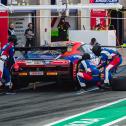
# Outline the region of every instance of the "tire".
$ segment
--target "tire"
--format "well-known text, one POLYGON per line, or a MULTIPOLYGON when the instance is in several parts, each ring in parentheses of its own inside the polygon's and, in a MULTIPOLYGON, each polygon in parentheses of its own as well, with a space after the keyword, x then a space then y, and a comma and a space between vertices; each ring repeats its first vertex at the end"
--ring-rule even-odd
MULTIPOLYGON (((78 81, 77 76, 76 77, 76 80, 73 81, 74 84, 77 89, 80 89, 81 87, 78 81)), ((81 61, 80 59, 77 64, 76 71, 76 75, 77 75, 78 72, 80 67, 81 61)))
POLYGON ((79 60, 77 64, 77 69, 76 67, 77 74, 81 63, 81 60, 79 60))
POLYGON ((122 91, 126 91, 126 65, 122 66, 120 66, 117 70, 115 74, 113 75, 112 76, 113 80, 112 78, 112 88, 113 90, 122 91))
POLYGON ((112 83, 112 89, 116 91, 126 91, 126 77, 124 76, 117 76, 119 77, 113 78, 112 83))

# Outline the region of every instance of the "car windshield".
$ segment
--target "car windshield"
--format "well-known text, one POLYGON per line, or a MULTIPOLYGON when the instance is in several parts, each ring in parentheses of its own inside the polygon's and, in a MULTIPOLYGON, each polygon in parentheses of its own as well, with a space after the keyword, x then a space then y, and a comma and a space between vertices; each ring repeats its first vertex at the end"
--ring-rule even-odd
POLYGON ((44 55, 57 55, 61 54, 61 51, 59 50, 46 50, 42 51, 38 50, 40 51, 29 51, 28 54, 31 54, 35 55, 33 54, 44 55))
POLYGON ((62 51, 61 53, 61 50, 38 50, 36 51, 18 51, 15 53, 15 57, 19 59, 53 59, 60 55, 61 55, 62 51))

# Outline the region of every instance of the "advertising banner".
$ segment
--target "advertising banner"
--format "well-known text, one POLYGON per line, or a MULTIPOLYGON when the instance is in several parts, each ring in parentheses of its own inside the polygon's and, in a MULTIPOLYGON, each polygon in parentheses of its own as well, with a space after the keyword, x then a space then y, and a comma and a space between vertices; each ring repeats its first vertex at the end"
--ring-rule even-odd
POLYGON ((8 12, 7 11, 3 12, 5 11, 1 11, 0 14, 0 48, 5 44, 7 43, 8 39, 8 12))
POLYGON ((91 27, 91 29, 94 30, 106 30, 107 26, 108 27, 110 21, 106 18, 110 15, 108 15, 108 11, 103 9, 104 10, 99 10, 95 9, 97 10, 94 9, 93 10, 92 9, 90 14, 91 16, 91 21, 90 19, 91 23, 90 21, 91 27))
MULTIPOLYGON (((106 30, 108 27, 110 22, 109 19, 106 18, 109 17, 108 11, 104 9, 92 9, 90 13, 91 20, 90 21, 90 25, 92 30, 106 30)), ((118 0, 90 0, 90 3, 114 3, 118 2, 118 0)))
POLYGON ((90 0, 90 3, 118 3, 120 1, 118 0, 90 0))

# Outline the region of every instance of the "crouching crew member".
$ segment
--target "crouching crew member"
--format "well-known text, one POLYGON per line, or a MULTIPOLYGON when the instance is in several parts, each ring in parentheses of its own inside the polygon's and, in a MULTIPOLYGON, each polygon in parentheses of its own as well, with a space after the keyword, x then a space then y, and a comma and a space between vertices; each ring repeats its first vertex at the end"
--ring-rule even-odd
POLYGON ((17 39, 15 35, 11 35, 13 36, 10 36, 7 44, 3 46, 2 50, 1 51, 0 62, 4 65, 2 66, 1 64, 0 69, 0 78, 1 84, 4 84, 6 91, 11 91, 12 86, 11 79, 10 71, 12 66, 14 63, 14 56, 13 58, 14 54, 15 50, 14 51, 14 46, 17 41, 17 39), (2 81, 3 79, 4 77, 4 81, 2 81))
POLYGON ((82 89, 86 90, 86 85, 89 83, 95 83, 96 85, 100 83, 101 79, 100 78, 100 72, 95 65, 91 62, 90 57, 91 56, 87 53, 85 53, 82 57, 82 59, 80 61, 80 66, 77 74, 77 78, 82 89))
POLYGON ((97 45, 95 46, 94 46, 92 50, 95 55, 99 57, 100 57, 100 64, 99 62, 98 68, 102 68, 103 66, 104 70, 104 76, 105 74, 104 80, 104 86, 105 88, 109 88, 111 86, 110 83, 111 77, 111 73, 116 70, 118 66, 122 63, 122 57, 119 53, 119 52, 114 50, 105 48, 101 48, 101 46, 97 45))

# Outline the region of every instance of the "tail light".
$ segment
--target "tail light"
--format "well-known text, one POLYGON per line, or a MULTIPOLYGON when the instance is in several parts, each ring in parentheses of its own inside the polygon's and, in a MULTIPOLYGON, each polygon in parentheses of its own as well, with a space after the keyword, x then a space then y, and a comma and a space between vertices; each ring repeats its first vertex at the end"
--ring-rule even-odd
POLYGON ((23 66, 26 65, 25 61, 16 61, 16 64, 15 62, 14 67, 15 71, 18 71, 22 65, 23 66))
POLYGON ((65 60, 54 60, 56 61, 52 61, 51 64, 61 64, 59 65, 63 64, 65 65, 69 64, 69 61, 65 60))
POLYGON ((16 62, 14 65, 14 70, 17 71, 19 70, 19 66, 16 62))

